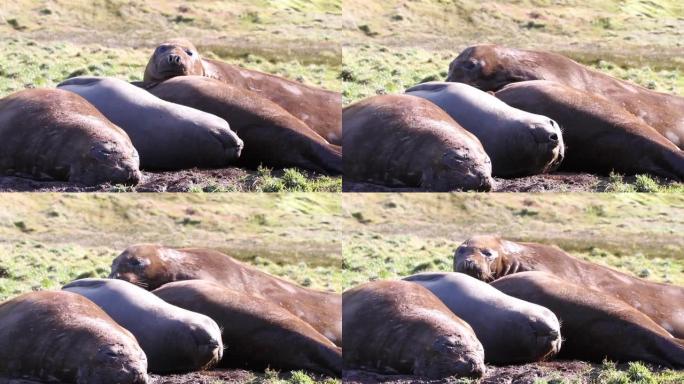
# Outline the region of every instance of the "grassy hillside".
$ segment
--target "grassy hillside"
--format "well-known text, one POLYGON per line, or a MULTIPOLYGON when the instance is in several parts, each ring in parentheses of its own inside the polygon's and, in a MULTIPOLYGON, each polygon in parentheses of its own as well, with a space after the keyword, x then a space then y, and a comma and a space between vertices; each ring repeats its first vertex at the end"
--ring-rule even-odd
POLYGON ((339 194, 305 194, 289 193, 280 195, 244 194, 164 194, 142 195, 98 194, 2 194, 0 205, 0 301, 28 290, 55 289, 76 278, 105 276, 109 273, 111 262, 128 245, 148 242, 180 247, 207 247, 222 251, 272 273, 307 286, 334 291, 341 290, 341 245, 336 231, 341 215, 339 194))
POLYGON ((346 0, 343 12, 344 37, 343 44, 345 103, 378 93, 399 91, 422 80, 444 79, 450 62, 466 46, 484 43, 496 43, 520 48, 552 50, 621 78, 633 81, 653 89, 684 95, 684 48, 682 41, 684 26, 684 4, 675 0, 654 1, 644 0, 595 0, 589 1, 567 0, 448 1, 442 0, 402 0, 376 1, 346 0))
MULTIPOLYGON (((557 245, 575 256, 653 281, 684 285, 684 196, 680 194, 592 194, 588 193, 556 194, 412 194, 345 194, 343 202, 343 261, 342 284, 345 289, 370 280, 393 279, 425 271, 452 271, 453 252, 465 239, 476 234, 497 234, 512 240, 538 242, 557 245)), ((669 371, 655 372, 640 364, 616 366, 610 364, 598 365, 559 362, 497 368, 493 367, 484 382, 499 383, 497 376, 516 375, 522 382, 547 383, 684 383, 684 371, 669 371)), ((413 381, 404 377, 404 382, 413 381)))

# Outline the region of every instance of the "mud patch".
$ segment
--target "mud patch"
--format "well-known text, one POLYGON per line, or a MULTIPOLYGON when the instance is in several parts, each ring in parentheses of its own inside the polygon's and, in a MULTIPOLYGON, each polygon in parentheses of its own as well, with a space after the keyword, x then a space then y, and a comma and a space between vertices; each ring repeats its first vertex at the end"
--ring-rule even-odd
MULTIPOLYGON (((272 173, 266 174, 262 171, 232 167, 219 169, 193 169, 169 172, 143 172, 143 177, 140 183, 133 187, 120 185, 102 184, 95 186, 86 186, 74 183, 58 181, 41 181, 28 178, 9 176, 0 176, 0 192, 127 192, 131 191, 140 192, 230 192, 269 191, 270 181, 282 177, 286 171, 282 170, 273 170, 272 173)), ((296 170, 304 176, 306 183, 314 183, 327 176, 301 170, 296 170)))

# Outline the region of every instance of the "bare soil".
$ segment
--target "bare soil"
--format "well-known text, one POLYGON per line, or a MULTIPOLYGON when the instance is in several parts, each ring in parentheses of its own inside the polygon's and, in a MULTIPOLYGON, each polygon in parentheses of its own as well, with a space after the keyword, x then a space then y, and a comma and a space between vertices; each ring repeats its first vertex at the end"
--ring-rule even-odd
MULTIPOLYGON (((559 173, 536 175, 510 179, 498 178, 494 178, 495 183, 491 192, 606 192, 611 185, 609 178, 606 176, 602 176, 586 173, 571 173, 557 172, 559 173)), ((368 183, 362 183, 344 180, 343 185, 343 192, 428 192, 418 188, 395 188, 368 183)), ((632 176, 628 176, 623 178, 626 184, 633 184, 636 178, 632 176)), ((664 185, 674 184, 673 181, 658 179, 659 184, 664 185)))
MULTIPOLYGON (((497 367, 498 366, 487 366, 487 373, 477 384, 534 384, 537 379, 556 379, 560 384, 564 378, 568 382, 577 382, 571 380, 576 380, 580 383, 588 383, 592 377, 591 371, 599 365, 578 361, 552 361, 538 363, 497 367)), ((433 380, 416 376, 402 375, 383 375, 367 371, 349 370, 344 372, 343 379, 344 384, 369 384, 384 383, 401 384, 418 383, 425 384, 432 383, 457 382, 457 379, 433 380)))
MULTIPOLYGON (((29 178, 10 176, 0 176, 0 192, 117 192, 126 191, 149 192, 187 192, 191 190, 218 191, 253 191, 258 187, 262 177, 257 171, 253 170, 233 167, 218 169, 192 169, 179 171, 161 172, 149 172, 143 171, 143 178, 137 186, 125 187, 120 185, 104 184, 93 186, 88 186, 80 184, 61 181, 42 181, 29 178)), ((319 177, 315 173, 298 170, 310 180, 319 177)), ((274 170, 271 176, 278 177, 283 175, 283 170, 274 170)))

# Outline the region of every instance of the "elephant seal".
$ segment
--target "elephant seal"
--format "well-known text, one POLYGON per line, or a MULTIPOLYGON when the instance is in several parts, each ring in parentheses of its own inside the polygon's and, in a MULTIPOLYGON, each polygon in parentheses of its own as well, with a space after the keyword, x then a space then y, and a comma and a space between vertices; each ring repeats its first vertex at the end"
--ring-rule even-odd
POLYGON ((74 293, 57 291, 39 291, 24 294, 0 304, 0 378, 20 378, 81 384, 144 384, 148 382, 146 356, 131 333, 120 326, 96 305, 83 297, 74 293))
POLYGON ((300 318, 275 303, 260 296, 239 291, 205 280, 186 280, 165 284, 152 292, 165 301, 183 308, 209 316, 218 323, 222 331, 222 338, 227 347, 220 366, 244 366, 261 369, 268 367, 291 370, 304 369, 340 377, 342 366, 342 350, 300 318))
POLYGON ((560 167, 561 170, 582 171, 605 174, 614 171, 628 174, 647 173, 676 180, 684 180, 684 152, 638 118, 607 99, 554 82, 540 80, 511 84, 496 93, 496 97, 514 107, 553 118, 561 125, 567 147, 566 156, 560 167))
POLYGON ((244 147, 239 163, 254 167, 262 164, 273 167, 299 167, 322 173, 339 174, 342 169, 342 156, 340 147, 329 143, 305 124, 274 103, 254 92, 224 83, 218 80, 199 76, 179 76, 148 87, 149 92, 164 100, 198 109, 215 115, 225 119, 244 142, 244 147))
POLYGON ((460 125, 478 138, 490 158, 492 165, 492 175, 500 177, 518 177, 550 172, 558 168, 564 156, 565 148, 561 131, 557 123, 547 117, 526 112, 509 106, 492 95, 465 84, 446 82, 426 82, 407 89, 404 93, 424 98, 434 103, 446 112, 460 125))
POLYGON ((341 345, 342 335, 341 312, 341 298, 339 294, 309 289, 263 272, 253 267, 240 262, 218 251, 198 248, 187 248, 175 249, 152 244, 140 244, 128 247, 112 263, 110 278, 122 279, 150 290, 155 289, 166 283, 181 280, 202 279, 214 282, 241 292, 262 296, 278 304, 306 322, 336 344, 341 345))
POLYGON ((168 304, 150 292, 122 280, 108 279, 80 279, 65 285, 62 289, 82 296, 92 301, 105 311, 112 319, 132 333, 147 356, 149 372, 161 373, 186 372, 207 369, 216 364, 222 357, 223 349, 220 330, 217 324, 209 317, 168 304))
POLYGON ((454 314, 433 294, 421 285, 405 281, 372 281, 343 292, 343 344, 345 369, 368 369, 384 373, 411 374, 437 380, 450 376, 481 377, 485 371, 483 347, 470 326, 454 314))
POLYGON ((341 109, 342 101, 340 93, 306 85, 280 77, 240 67, 216 60, 202 58, 194 45, 188 39, 172 39, 158 45, 148 63, 143 78, 144 82, 161 82, 172 77, 193 75, 210 77, 231 85, 256 93, 277 104, 310 127, 329 142, 337 145, 341 145, 341 109))
POLYGON ((138 154, 126 133, 107 119, 93 106, 83 98, 71 92, 53 89, 26 89, 12 94, 0 100, 0 172, 11 175, 28 175, 33 178, 39 179, 67 181, 87 185, 95 185, 109 182, 134 185, 140 181, 139 160, 138 154))
POLYGON ((485 91, 497 91, 509 83, 534 80, 551 80, 579 90, 602 96, 614 102, 641 119, 680 148, 684 148, 684 98, 669 94, 657 92, 610 76, 582 65, 564 56, 549 52, 523 50, 494 45, 477 45, 465 49, 450 65, 447 81, 455 81, 469 84, 485 91))
POLYGON ((126 131, 139 154, 141 168, 152 170, 178 170, 196 167, 207 168, 223 167, 236 161, 242 150, 243 142, 230 128, 226 121, 214 115, 191 108, 162 100, 140 88, 121 80, 113 78, 85 77, 76 77, 60 83, 57 88, 76 93, 90 102, 112 122, 126 131))
POLYGON ((345 179, 399 187, 418 187, 430 191, 475 190, 486 191, 491 189, 493 181, 491 177, 492 165, 479 140, 469 132, 464 129, 442 110, 430 101, 412 95, 384 95, 368 98, 343 109, 344 173, 345 179))
POLYGON ((599 363, 606 359, 619 362, 642 361, 676 369, 684 369, 684 345, 681 340, 676 339, 647 316, 623 301, 603 292, 572 283, 550 273, 537 271, 531 271, 510 275, 490 283, 493 287, 509 295, 549 308, 561 320, 561 331, 565 340, 558 357, 585 360, 599 363))
POLYGON ((402 279, 419 284, 428 289, 434 294, 455 314, 469 324, 484 347, 486 362, 503 365, 535 362, 549 359, 558 353, 561 348, 560 325, 555 315, 549 309, 504 294, 486 283, 462 273, 449 272, 445 273, 420 273, 402 279))
POLYGON ((631 305, 647 315, 676 337, 684 339, 684 287, 657 283, 637 278, 610 268, 576 258, 568 254, 557 247, 533 243, 518 243, 492 236, 476 236, 467 240, 456 250, 454 258, 454 271, 465 273, 484 281, 492 281, 508 275, 525 271, 543 271, 555 274, 567 281, 590 288, 596 289, 612 295, 631 305))

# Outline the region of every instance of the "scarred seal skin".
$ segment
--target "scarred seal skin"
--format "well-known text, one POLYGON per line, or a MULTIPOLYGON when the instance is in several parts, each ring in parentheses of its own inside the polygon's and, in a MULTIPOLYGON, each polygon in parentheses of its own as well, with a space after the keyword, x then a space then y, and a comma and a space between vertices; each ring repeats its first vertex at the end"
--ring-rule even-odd
POLYGON ((488 284, 462 273, 447 272, 445 273, 422 273, 410 276, 403 279, 422 285, 428 289, 440 299, 448 308, 472 327, 484 348, 486 362, 495 364, 519 364, 546 360, 557 354, 561 348, 561 340, 560 325, 555 315, 548 309, 502 293, 488 284))
POLYGON ((58 291, 38 291, 24 294, 0 304, 0 378, 21 378, 51 382, 55 381, 80 384, 144 384, 148 382, 146 357, 133 335, 120 326, 95 304, 83 297, 74 293, 58 291))
POLYGON ((395 187, 418 187, 425 190, 438 192, 458 190, 471 190, 486 191, 492 188, 492 164, 481 143, 474 135, 464 129, 440 108, 431 102, 419 97, 408 95, 384 95, 368 98, 343 109, 344 173, 345 180, 372 183, 395 187))
POLYGON ((569 282, 550 273, 537 271, 530 271, 513 274, 494 281, 491 285, 507 294, 548 308, 555 313, 561 322, 561 331, 565 340, 559 355, 560 358, 578 359, 600 363, 605 359, 618 362, 641 361, 676 369, 684 369, 684 345, 680 339, 676 339, 647 316, 623 301, 603 292, 569 282))
POLYGON ((454 255, 454 270, 485 281, 492 281, 510 274, 527 271, 543 271, 552 273, 569 282, 603 291, 624 301, 650 317, 675 337, 684 338, 684 287, 653 282, 631 276, 610 268, 576 258, 557 247, 534 243, 521 243, 506 240, 496 236, 482 235, 472 237, 459 246, 454 255))
POLYGON ((545 116, 530 113, 511 107, 492 95, 466 84, 447 82, 427 82, 412 87, 406 90, 406 94, 424 98, 432 102, 449 114, 457 123, 477 137, 482 144, 492 163, 492 175, 500 177, 517 177, 550 172, 557 169, 564 157, 565 147, 561 130, 555 121, 545 116))
POLYGON ((516 108, 548 116, 560 123, 568 149, 559 170, 582 171, 604 174, 608 174, 612 171, 627 174, 647 173, 676 180, 684 180, 684 152, 641 120, 625 110, 615 103, 600 96, 577 90, 559 83, 541 80, 517 83, 506 86, 495 94, 497 98, 516 108))
POLYGON ((168 102, 160 99, 140 88, 119 79, 95 77, 76 77, 63 82, 58 87, 84 97, 112 122, 127 132, 140 156, 141 168, 152 170, 178 170, 196 167, 207 168, 224 167, 237 161, 243 147, 243 142, 230 128, 226 121, 214 115, 181 105, 168 102))
POLYGON ((372 370, 387 374, 411 374, 432 379, 441 379, 451 376, 480 378, 485 371, 483 347, 470 326, 458 317, 427 289, 418 284, 405 281, 375 281, 360 285, 343 293, 343 344, 345 369, 359 369, 372 370))
POLYGON ((104 183, 137 184, 142 177, 139 168, 139 157, 137 152, 126 133, 107 119, 93 106, 83 98, 73 93, 56 89, 26 89, 12 94, 0 100, 0 172, 11 175, 26 176, 41 180, 59 180, 88 185, 95 185, 104 183))
POLYGON ((275 303, 261 296, 240 292, 206 280, 186 280, 165 284, 152 292, 165 301, 183 308, 209 316, 218 323, 222 331, 222 338, 227 347, 223 358, 219 364, 224 367, 240 366, 255 369, 271 368, 293 370, 302 369, 340 377, 342 368, 342 350, 301 319, 275 303))
POLYGON ((564 56, 551 52, 524 50, 495 45, 477 45, 464 49, 450 65, 447 80, 465 83, 476 87, 484 91, 497 91, 507 84, 533 80, 548 80, 560 83, 570 87, 604 97, 642 120, 681 149, 684 145, 684 97, 657 92, 635 84, 615 78, 580 64, 564 56))
POLYGON ((326 337, 338 345, 342 343, 341 304, 341 296, 335 293, 312 290, 263 272, 253 267, 240 262, 229 256, 214 250, 198 248, 184 248, 176 249, 153 244, 137 244, 129 247, 112 262, 110 278, 122 279, 150 290, 155 289, 166 283, 182 280, 202 279, 214 282, 240 292, 262 296, 276 303, 308 323, 326 337))
POLYGON ((167 303, 148 291, 125 281, 113 279, 80 279, 65 285, 62 289, 85 297, 99 306, 115 321, 134 335, 147 357, 149 371, 157 373, 186 372, 209 369, 222 358, 223 348, 219 326, 210 318, 167 303))
POLYGON ((213 78, 234 86, 257 93, 275 103, 303 122, 332 144, 341 145, 342 134, 341 125, 341 109, 342 101, 340 93, 306 85, 276 76, 240 67, 216 60, 202 58, 197 49, 189 40, 180 38, 167 40, 157 46, 147 65, 144 76, 144 82, 161 82, 172 77, 193 75, 213 78))
POLYGON ((178 76, 157 84, 150 85, 146 89, 154 95, 164 100, 194 108, 213 114, 226 120, 245 144, 238 163, 255 168, 261 164, 271 167, 298 167, 322 173, 333 174, 340 174, 342 170, 342 151, 339 146, 331 144, 301 121, 276 104, 257 93, 210 78, 198 76, 178 76))

